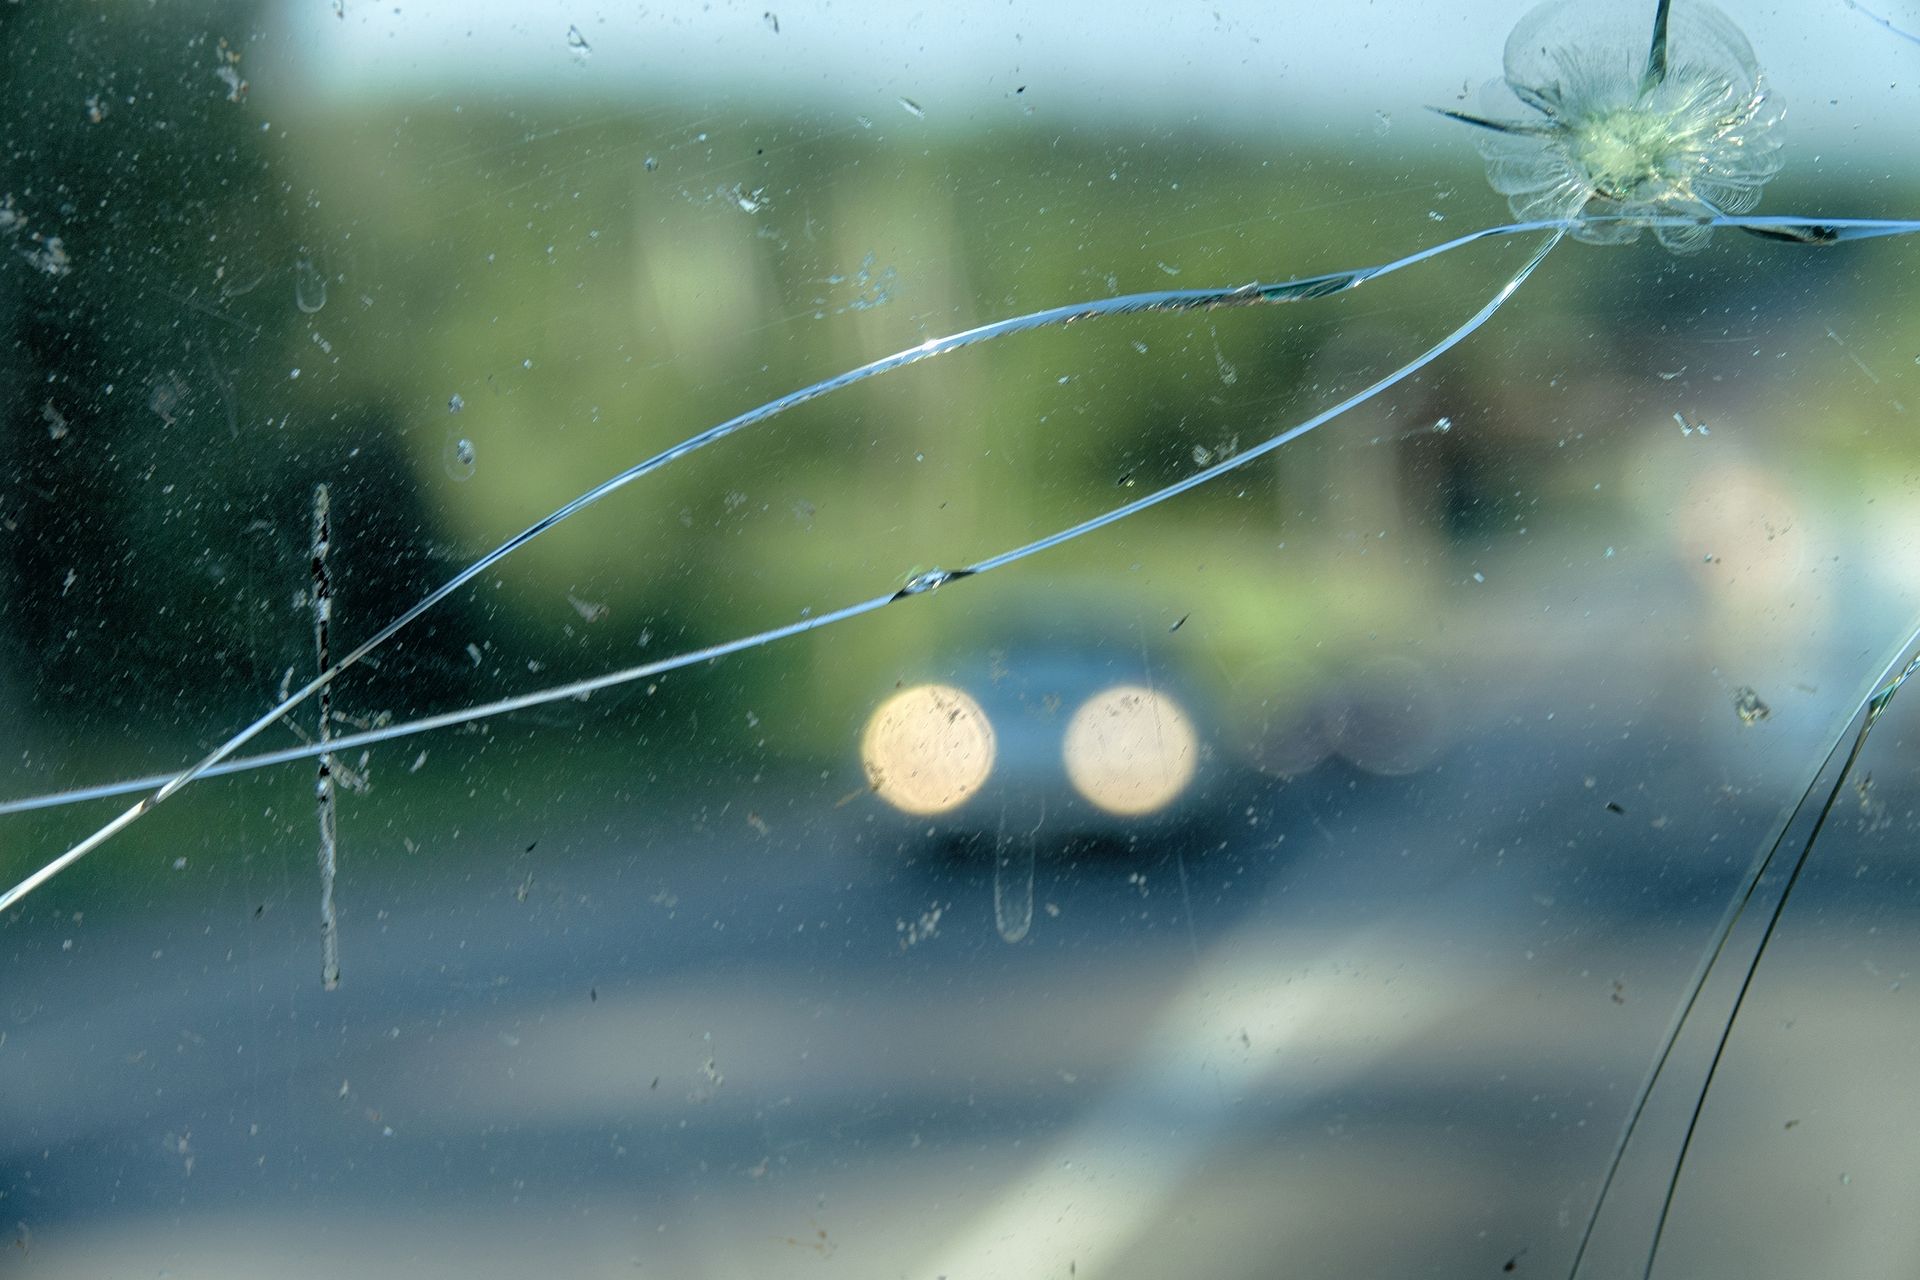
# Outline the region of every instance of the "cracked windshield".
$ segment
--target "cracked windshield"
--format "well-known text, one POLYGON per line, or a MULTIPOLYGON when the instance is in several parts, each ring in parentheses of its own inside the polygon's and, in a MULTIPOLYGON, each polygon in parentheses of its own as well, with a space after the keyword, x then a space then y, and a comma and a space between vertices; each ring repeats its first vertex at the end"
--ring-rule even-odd
POLYGON ((370 0, 0 5, 0 370, 0 1271, 10 1276, 1310 1277, 1911 1276, 1920 1265, 1915 1098, 1920 694, 1905 693, 1920 615, 1920 7, 1911 0, 1659 0, 898 6, 869 0, 642 5, 370 0))

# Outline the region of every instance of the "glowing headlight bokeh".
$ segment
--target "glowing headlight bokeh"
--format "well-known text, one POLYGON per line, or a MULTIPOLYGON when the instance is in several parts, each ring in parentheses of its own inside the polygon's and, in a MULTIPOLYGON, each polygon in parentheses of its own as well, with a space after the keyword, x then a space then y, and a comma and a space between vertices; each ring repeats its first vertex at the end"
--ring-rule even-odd
POLYGON ((1083 798, 1105 811, 1122 816, 1140 816, 1160 809, 1175 800, 1191 781, 1197 767, 1198 739, 1188 715, 1170 698, 1142 685, 1117 685, 1095 695, 1080 707, 1067 727, 1063 744, 1064 764, 1070 781, 1083 798))
POLYGON ((961 689, 930 683, 906 689, 879 705, 868 722, 861 743, 862 761, 873 789, 893 807, 914 815, 931 815, 954 809, 978 792, 991 772, 997 752, 993 729, 981 705, 961 689))

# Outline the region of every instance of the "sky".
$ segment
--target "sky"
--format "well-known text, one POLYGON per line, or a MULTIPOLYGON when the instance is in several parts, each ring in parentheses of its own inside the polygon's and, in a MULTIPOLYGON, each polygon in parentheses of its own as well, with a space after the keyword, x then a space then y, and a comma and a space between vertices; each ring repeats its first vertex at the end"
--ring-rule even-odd
MULTIPOLYGON (((1447 5, 1311 0, 1201 0, 1197 3, 1115 6, 1103 0, 1000 0, 915 7, 895 0, 709 0, 647 5, 523 0, 282 0, 272 24, 290 40, 268 40, 255 85, 274 75, 325 102, 371 93, 432 98, 523 89, 528 96, 650 101, 727 95, 785 109, 849 113, 932 129, 970 128, 1017 111, 1059 120, 1065 127, 1095 121, 1240 130, 1271 128, 1335 138, 1358 129, 1423 138, 1448 131, 1422 107, 1457 104, 1498 73, 1506 33, 1531 6, 1511 0, 1469 0, 1447 5)), ((1920 42, 1902 40, 1847 0, 1775 4, 1728 0, 1723 6, 1753 43, 1768 80, 1787 109, 1792 138, 1826 157, 1869 165, 1920 150, 1920 42)), ((1920 31, 1920 0, 1886 0, 1874 12, 1899 26, 1920 31)), ((1582 0, 1646 5, 1651 0, 1582 0)))

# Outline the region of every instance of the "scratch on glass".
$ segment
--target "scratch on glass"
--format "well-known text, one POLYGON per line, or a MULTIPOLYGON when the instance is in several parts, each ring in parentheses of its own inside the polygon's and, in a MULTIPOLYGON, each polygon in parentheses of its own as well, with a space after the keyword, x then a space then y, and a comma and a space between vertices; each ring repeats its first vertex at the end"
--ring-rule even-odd
MULTIPOLYGON (((340 973, 334 891, 338 857, 336 789, 331 741, 331 689, 324 686, 317 695, 319 757, 315 787, 319 839, 318 854, 322 948, 322 980, 324 989, 333 990, 339 985, 340 973)), ((330 498, 326 484, 314 488, 311 553, 313 629, 318 670, 325 671, 330 665, 330 633, 332 618, 332 588, 328 561, 331 541, 330 498)))

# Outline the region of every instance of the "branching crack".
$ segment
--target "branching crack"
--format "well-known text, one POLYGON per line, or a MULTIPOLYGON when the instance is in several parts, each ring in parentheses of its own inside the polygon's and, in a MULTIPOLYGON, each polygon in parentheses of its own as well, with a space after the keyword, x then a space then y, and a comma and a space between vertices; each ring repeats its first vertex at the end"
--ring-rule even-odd
MULTIPOLYGON (((1575 224, 1569 218, 1486 227, 1382 264, 1275 283, 1140 293, 1068 304, 933 338, 787 394, 707 429, 613 476, 555 510, 476 560, 367 640, 185 770, 0 802, 0 816, 149 791, 139 802, 0 895, 3 911, 194 781, 346 751, 558 702, 710 661, 845 622, 961 579, 991 572, 1107 527, 1239 469, 1380 395, 1438 359, 1489 321, 1575 224), (1012 335, 1097 317, 1308 301, 1323 298, 1492 238, 1544 234, 1537 251, 1470 316, 1415 358, 1298 424, 1164 487, 1099 515, 959 568, 923 574, 904 587, 738 638, 595 676, 469 707, 337 737, 328 745, 306 744, 233 760, 244 746, 457 590, 540 535, 625 486, 706 446, 830 393, 921 361, 1012 335)), ((1794 243, 1828 245, 1920 233, 1920 220, 1820 219, 1779 216, 1716 216, 1707 224, 1753 232, 1794 243)), ((1641 224, 1694 223, 1693 219, 1636 218, 1641 224)))

